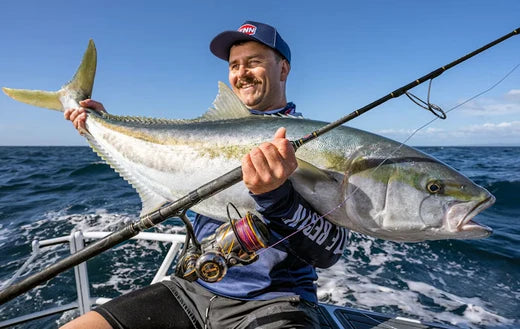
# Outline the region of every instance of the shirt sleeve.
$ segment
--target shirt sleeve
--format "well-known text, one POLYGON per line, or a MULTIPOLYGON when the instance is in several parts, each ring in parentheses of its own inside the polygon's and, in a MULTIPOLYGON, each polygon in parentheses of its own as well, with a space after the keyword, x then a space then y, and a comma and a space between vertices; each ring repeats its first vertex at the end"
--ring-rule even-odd
POLYGON ((271 232, 271 244, 276 243, 283 246, 291 254, 307 263, 317 267, 324 268, 330 267, 339 260, 348 241, 348 230, 332 223, 317 213, 310 205, 293 187, 288 179, 284 184, 272 191, 257 195, 251 194, 257 205, 257 211, 262 214, 271 232))

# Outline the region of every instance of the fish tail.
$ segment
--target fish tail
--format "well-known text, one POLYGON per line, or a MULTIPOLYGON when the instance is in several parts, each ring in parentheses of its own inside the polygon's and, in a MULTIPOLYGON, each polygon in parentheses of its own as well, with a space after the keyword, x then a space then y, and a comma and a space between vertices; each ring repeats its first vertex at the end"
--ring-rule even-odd
POLYGON ((5 94, 18 101, 35 106, 61 111, 63 112, 65 108, 75 107, 80 101, 91 97, 96 69, 97 59, 96 49, 93 40, 90 40, 88 47, 84 54, 82 61, 72 80, 57 91, 48 91, 20 89, 2 88, 5 94))

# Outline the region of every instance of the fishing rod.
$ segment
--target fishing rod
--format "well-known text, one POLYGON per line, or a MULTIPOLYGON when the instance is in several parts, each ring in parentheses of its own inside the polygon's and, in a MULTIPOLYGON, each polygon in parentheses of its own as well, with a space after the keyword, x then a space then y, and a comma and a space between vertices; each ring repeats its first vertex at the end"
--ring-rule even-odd
MULTIPOLYGON (((238 167, 225 174, 201 186, 182 197, 150 213, 144 215, 137 221, 91 244, 87 247, 59 261, 40 272, 26 278, 17 283, 10 286, 0 292, 0 305, 18 296, 64 271, 73 267, 135 236, 139 233, 156 225, 171 217, 180 217, 187 226, 187 235, 193 235, 191 224, 185 215, 186 211, 200 202, 228 188, 242 180, 242 168, 238 167)), ((409 90, 427 81, 437 77, 449 69, 490 48, 520 33, 520 27, 511 32, 446 65, 439 68, 403 86, 363 107, 358 109, 343 117, 320 128, 301 138, 290 142, 295 150, 312 140, 386 102, 392 98, 396 98, 404 94, 409 90)))

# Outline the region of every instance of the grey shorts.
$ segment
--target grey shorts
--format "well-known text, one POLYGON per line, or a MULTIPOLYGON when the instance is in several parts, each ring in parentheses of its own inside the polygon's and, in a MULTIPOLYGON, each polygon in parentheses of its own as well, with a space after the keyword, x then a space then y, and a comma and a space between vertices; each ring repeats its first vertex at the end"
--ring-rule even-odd
POLYGON ((260 328, 264 329, 287 328, 319 328, 318 313, 318 305, 314 304, 302 299, 297 295, 281 297, 269 300, 238 300, 216 295, 196 283, 192 283, 182 279, 174 278, 170 280, 162 282, 173 294, 187 313, 191 312, 193 317, 202 328, 215 329, 239 329, 260 328))
POLYGON ((262 328, 266 329, 283 328, 319 328, 318 313, 318 306, 302 299, 298 296, 286 296, 264 301, 260 300, 238 300, 215 295, 196 283, 173 277, 172 279, 152 285, 114 299, 94 310, 100 314, 115 328, 122 328, 126 329, 135 328, 173 328, 230 329, 262 328))

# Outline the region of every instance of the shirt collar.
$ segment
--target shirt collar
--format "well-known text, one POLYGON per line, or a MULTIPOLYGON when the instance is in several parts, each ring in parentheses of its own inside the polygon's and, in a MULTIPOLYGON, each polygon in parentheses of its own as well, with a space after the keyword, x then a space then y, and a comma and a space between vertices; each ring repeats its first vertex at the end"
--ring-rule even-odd
POLYGON ((251 113, 257 115, 268 114, 279 114, 297 116, 302 116, 302 114, 298 112, 295 111, 296 107, 296 106, 293 102, 289 102, 285 107, 277 109, 266 111, 262 111, 251 109, 250 110, 251 113))

